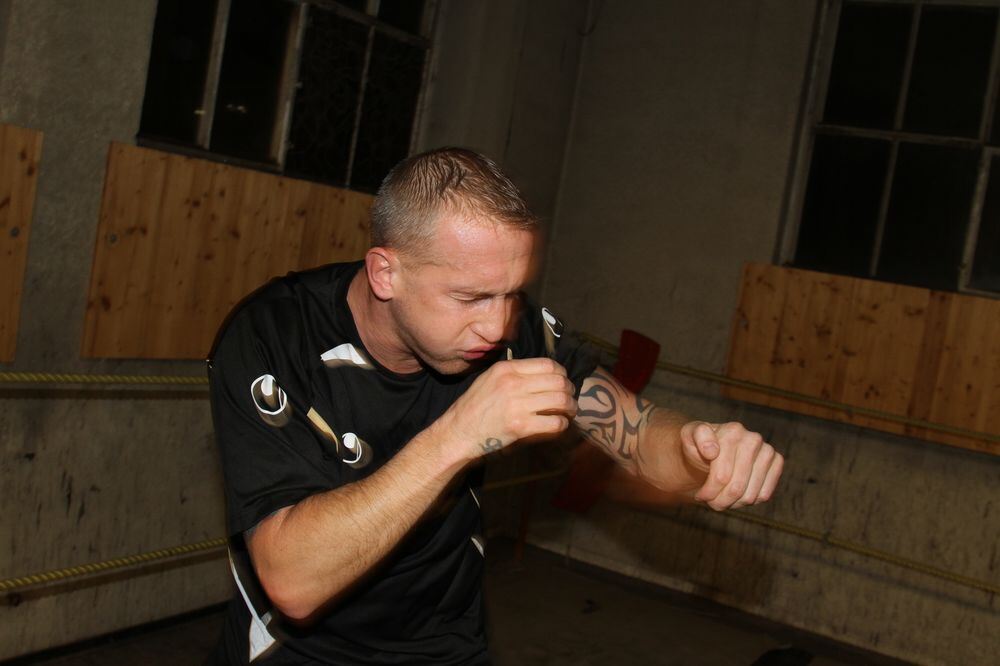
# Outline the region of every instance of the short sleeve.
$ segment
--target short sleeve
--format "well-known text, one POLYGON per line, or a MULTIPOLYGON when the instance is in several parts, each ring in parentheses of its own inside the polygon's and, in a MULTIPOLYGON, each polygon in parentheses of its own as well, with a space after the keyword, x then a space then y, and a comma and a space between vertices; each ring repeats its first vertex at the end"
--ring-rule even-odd
POLYGON ((280 313, 268 312, 261 314, 260 309, 238 312, 219 337, 208 363, 213 422, 224 474, 228 529, 231 536, 244 531, 279 509, 295 504, 309 496, 338 486, 337 467, 328 464, 307 416, 310 404, 307 373, 296 360, 295 336, 280 324, 280 313))
POLYGON ((518 329, 518 338, 513 348, 516 357, 522 358, 541 357, 551 357, 566 368, 568 377, 574 384, 578 397, 584 380, 592 374, 599 364, 599 357, 597 351, 577 333, 567 328, 559 317, 551 310, 525 299, 518 329))

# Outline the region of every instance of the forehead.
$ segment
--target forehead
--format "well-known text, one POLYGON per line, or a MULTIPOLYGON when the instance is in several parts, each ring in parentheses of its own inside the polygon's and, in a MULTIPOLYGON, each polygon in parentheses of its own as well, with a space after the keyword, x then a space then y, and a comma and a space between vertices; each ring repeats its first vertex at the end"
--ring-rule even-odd
POLYGON ((444 214, 437 221, 430 245, 431 264, 438 276, 447 281, 449 286, 510 291, 520 288, 532 273, 536 235, 533 231, 521 229, 490 221, 470 220, 466 217, 455 214, 444 214))

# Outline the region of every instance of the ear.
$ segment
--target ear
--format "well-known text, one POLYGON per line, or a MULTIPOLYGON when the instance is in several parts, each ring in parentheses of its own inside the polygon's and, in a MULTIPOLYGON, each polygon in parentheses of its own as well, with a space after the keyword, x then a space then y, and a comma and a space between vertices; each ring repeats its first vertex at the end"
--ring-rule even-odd
POLYGON ((365 257, 365 268, 369 284, 375 296, 380 300, 384 301, 391 300, 394 294, 394 282, 397 276, 399 266, 398 257, 391 249, 380 247, 373 247, 368 250, 365 257))

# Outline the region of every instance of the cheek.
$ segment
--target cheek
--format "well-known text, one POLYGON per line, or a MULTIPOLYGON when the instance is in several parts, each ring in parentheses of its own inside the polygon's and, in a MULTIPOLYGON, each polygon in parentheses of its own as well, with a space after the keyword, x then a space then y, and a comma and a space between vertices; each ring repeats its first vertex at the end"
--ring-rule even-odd
POLYGON ((445 300, 437 299, 426 299, 406 309, 406 319, 410 327, 426 344, 437 348, 452 347, 461 341, 472 317, 467 307, 450 298, 445 300))

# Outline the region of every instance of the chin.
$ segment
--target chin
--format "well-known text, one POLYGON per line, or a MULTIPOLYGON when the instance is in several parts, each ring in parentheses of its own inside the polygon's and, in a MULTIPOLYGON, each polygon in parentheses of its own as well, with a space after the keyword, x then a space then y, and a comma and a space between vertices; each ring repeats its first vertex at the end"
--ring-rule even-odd
POLYGON ((443 359, 433 359, 425 356, 421 359, 424 364, 435 372, 441 375, 462 375, 485 365, 485 359, 472 361, 460 358, 443 359))
POLYGON ((433 364, 431 366, 437 373, 448 375, 460 375, 468 372, 479 364, 461 359, 454 359, 433 364))

